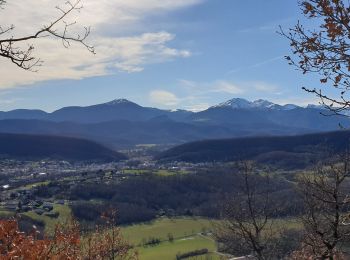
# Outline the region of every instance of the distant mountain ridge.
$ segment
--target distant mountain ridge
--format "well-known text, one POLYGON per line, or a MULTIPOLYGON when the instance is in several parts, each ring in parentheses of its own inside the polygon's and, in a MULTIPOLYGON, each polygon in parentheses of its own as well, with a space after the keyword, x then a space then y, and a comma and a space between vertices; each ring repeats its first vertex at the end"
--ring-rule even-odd
MULTIPOLYGON (((131 101, 121 98, 123 99, 117 99, 101 104, 86 106, 71 106, 62 108, 50 113, 40 110, 22 109, 18 109, 6 112, 0 110, 0 120, 7 119, 35 119, 59 122, 68 121, 84 123, 93 123, 117 120, 122 120, 143 121, 148 120, 154 117, 166 115, 172 119, 182 121, 188 116, 196 113, 182 109, 165 110, 149 107, 143 107, 131 101)), ((255 110, 263 110, 267 109, 274 110, 290 110, 303 107, 292 104, 281 105, 273 103, 267 100, 259 99, 252 102, 242 98, 235 98, 211 107, 208 109, 217 108, 224 108, 255 110)), ((304 109, 323 109, 323 106, 310 104, 304 109)))
POLYGON ((211 107, 212 108, 228 107, 234 109, 265 109, 286 110, 290 110, 298 108, 302 107, 292 104, 281 105, 273 103, 267 100, 261 99, 256 100, 251 102, 245 99, 239 98, 234 98, 232 99, 227 101, 211 107))
POLYGON ((149 107, 144 107, 125 99, 117 99, 106 103, 83 107, 75 106, 65 107, 50 113, 39 110, 28 110, 22 109, 5 112, 0 112, 0 133, 35 134, 62 136, 89 139, 115 149, 130 147, 139 144, 161 144, 174 145, 198 140, 266 135, 270 136, 281 135, 291 135, 339 130, 339 126, 350 127, 350 119, 343 116, 324 117, 321 113, 325 112, 324 107, 313 105, 302 107, 293 104, 279 105, 266 100, 249 101, 239 98, 235 98, 199 112, 194 112, 183 110, 165 110, 149 107))
POLYGON ((62 122, 67 121, 79 123, 97 123, 118 120, 145 121, 155 117, 165 115, 174 120, 182 120, 192 112, 184 110, 171 111, 148 107, 143 107, 126 99, 116 99, 109 102, 100 104, 82 107, 83 106, 71 106, 62 108, 50 113, 40 110, 31 110, 21 109, 4 112, 0 111, 0 120, 7 119, 27 119, 44 120, 56 122, 62 122))

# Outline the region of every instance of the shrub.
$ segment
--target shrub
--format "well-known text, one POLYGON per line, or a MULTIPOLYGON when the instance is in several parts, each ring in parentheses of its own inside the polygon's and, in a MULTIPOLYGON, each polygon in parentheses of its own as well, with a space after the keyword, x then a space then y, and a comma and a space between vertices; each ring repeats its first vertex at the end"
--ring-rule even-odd
POLYGON ((201 250, 197 250, 185 253, 180 254, 180 253, 176 255, 176 260, 181 260, 186 258, 198 256, 200 255, 204 255, 208 253, 209 252, 208 249, 199 249, 201 250))

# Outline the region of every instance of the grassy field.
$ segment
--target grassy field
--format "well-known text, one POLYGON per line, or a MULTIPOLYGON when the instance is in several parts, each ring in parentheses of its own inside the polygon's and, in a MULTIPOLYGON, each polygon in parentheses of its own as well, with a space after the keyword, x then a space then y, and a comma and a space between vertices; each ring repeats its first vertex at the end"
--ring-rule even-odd
POLYGON ((122 171, 126 174, 134 174, 139 175, 137 174, 142 174, 150 172, 150 170, 134 169, 126 169, 128 170, 124 170, 122 171))
POLYGON ((177 170, 158 170, 156 173, 157 175, 162 176, 169 176, 181 174, 186 174, 190 173, 189 171, 177 170))
MULTIPOLYGON (((214 225, 219 222, 201 218, 176 218, 172 219, 162 218, 149 223, 134 225, 121 228, 124 238, 134 245, 135 245, 140 257, 140 260, 151 260, 155 259, 170 260, 175 260, 176 254, 207 248, 212 253, 192 259, 200 260, 210 260, 227 259, 216 253, 216 244, 210 235, 211 231, 214 229, 214 225), (159 238, 162 242, 155 246, 151 246, 143 247, 142 242, 146 241, 150 238, 159 238), (168 242, 168 234, 171 234, 174 238, 173 242, 168 242), (200 234, 203 232, 210 234, 204 235, 200 234)), ((274 220, 274 227, 282 226, 288 229, 301 229, 301 222, 297 219, 284 219, 282 220, 274 220)))
POLYGON ((51 182, 47 181, 43 181, 45 182, 40 182, 29 184, 25 186, 24 187, 24 188, 28 189, 32 189, 31 188, 43 185, 47 185, 51 182))
POLYGON ((275 220, 274 219, 273 226, 277 228, 279 227, 287 229, 291 229, 298 230, 302 229, 303 225, 300 219, 296 218, 287 218, 283 219, 279 219, 275 220))
POLYGON ((166 218, 162 218, 148 223, 129 226, 122 228, 122 232, 125 238, 132 243, 137 245, 141 243, 143 239, 147 239, 150 237, 156 237, 162 240, 168 240, 168 233, 172 234, 175 239, 181 238, 197 234, 201 232, 208 232, 212 230, 213 226, 213 221, 205 219, 197 218, 178 218, 170 219, 166 218))
POLYGON ((54 208, 52 212, 56 212, 60 213, 58 218, 53 218, 43 215, 39 215, 32 211, 30 212, 23 213, 23 215, 25 215, 35 220, 43 221, 45 224, 45 232, 48 234, 52 234, 55 228, 56 224, 61 223, 65 223, 70 218, 71 214, 71 209, 66 205, 62 205, 54 204, 54 208))
POLYGON ((155 170, 157 171, 142 169, 127 169, 129 170, 124 170, 124 173, 127 174, 131 174, 138 175, 146 173, 154 173, 155 175, 164 176, 170 176, 180 174, 186 174, 190 173, 189 171, 175 170, 155 170))
POLYGON ((0 218, 5 218, 14 216, 15 214, 14 212, 8 211, 2 208, 0 208, 0 218))
MULTIPOLYGON (((45 224, 45 233, 48 234, 52 234, 55 228, 56 224, 61 223, 65 223, 70 218, 71 214, 71 210, 68 205, 64 205, 54 204, 54 209, 51 211, 60 213, 58 218, 53 218, 43 215, 39 215, 32 211, 28 212, 22 214, 34 220, 38 220, 44 222, 45 224)), ((0 218, 11 217, 15 215, 15 213, 10 211, 0 208, 0 218)))
MULTIPOLYGON (((210 252, 216 252, 216 246, 214 241, 210 240, 210 238, 201 237, 197 235, 192 237, 182 239, 178 239, 173 242, 164 242, 154 247, 138 247, 137 249, 141 260, 152 260, 156 259, 169 260, 175 260, 178 253, 183 253, 196 250, 201 249, 207 248, 210 252)), ((195 257, 197 258, 191 258, 194 259, 217 260, 221 258, 216 253, 211 253, 206 255, 200 256, 195 257)))
POLYGON ((177 254, 207 248, 211 253, 201 257, 197 257, 196 259, 211 259, 216 260, 221 258, 215 253, 216 249, 216 245, 214 240, 209 236, 204 236, 198 233, 205 232, 210 232, 213 228, 214 221, 198 218, 176 218, 172 219, 162 218, 149 223, 130 226, 122 228, 122 232, 125 238, 126 239, 136 246, 138 252, 141 260, 151 260, 155 259, 170 260, 174 260, 177 254), (159 238, 162 242, 158 245, 145 247, 141 245, 143 241, 152 237, 159 238), (168 242, 168 234, 171 234, 174 238, 173 242, 168 242))

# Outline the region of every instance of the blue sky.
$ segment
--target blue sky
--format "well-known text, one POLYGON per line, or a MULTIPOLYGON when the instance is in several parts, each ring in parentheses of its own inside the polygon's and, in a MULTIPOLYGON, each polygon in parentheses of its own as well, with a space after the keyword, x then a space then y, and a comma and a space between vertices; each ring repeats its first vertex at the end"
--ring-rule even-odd
MULTIPOLYGON (((87 3, 86 13, 79 14, 90 18, 82 19, 83 24, 94 21, 91 37, 96 43, 96 57, 86 51, 78 49, 65 50, 58 44, 54 49, 48 47, 51 42, 39 45, 48 52, 58 54, 49 56, 39 51, 37 55, 43 55, 44 65, 38 72, 20 72, 18 68, 7 62, 5 73, 9 75, 7 80, 0 81, 0 110, 9 110, 17 108, 36 108, 51 111, 64 106, 97 104, 120 98, 126 98, 144 106, 152 106, 168 109, 181 108, 195 110, 200 110, 235 97, 241 97, 251 100, 262 98, 281 104, 292 103, 303 105, 310 103, 318 103, 316 99, 300 90, 302 86, 319 87, 316 79, 304 76, 288 65, 282 57, 290 52, 288 42, 276 33, 279 25, 287 29, 295 24, 302 17, 296 0, 289 1, 273 0, 266 1, 258 0, 178 0, 166 1, 148 0, 148 6, 142 6, 143 0, 116 0, 116 10, 120 11, 117 17, 107 13, 107 8, 92 13, 93 2, 103 5, 109 1, 90 0, 91 6, 87 3), (72 60, 61 58, 74 52, 72 60), (88 64, 88 70, 82 72, 80 67, 84 65, 88 64), (82 64, 77 64, 78 59, 82 64), (107 63, 107 57, 111 57, 107 63)), ((32 0, 38 4, 37 12, 44 11, 52 6, 43 7, 42 0, 32 0)), ((12 16, 16 6, 10 6, 2 14, 12 16)))

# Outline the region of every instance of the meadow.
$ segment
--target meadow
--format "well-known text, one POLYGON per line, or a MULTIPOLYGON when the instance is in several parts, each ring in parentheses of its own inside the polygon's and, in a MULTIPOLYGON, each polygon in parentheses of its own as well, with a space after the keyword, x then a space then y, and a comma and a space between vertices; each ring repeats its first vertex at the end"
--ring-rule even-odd
POLYGON ((188 252, 205 248, 209 250, 209 253, 205 255, 197 257, 196 259, 211 259, 209 260, 226 259, 216 253, 217 247, 215 242, 211 236, 211 232, 216 221, 200 218, 176 218, 172 219, 166 218, 161 218, 154 221, 147 223, 123 227, 121 229, 123 236, 134 245, 139 254, 141 260, 151 260, 155 259, 170 260, 176 259, 176 254, 188 252), (147 246, 141 245, 150 238, 160 238, 160 243, 152 246, 147 246), (169 235, 173 236, 173 241, 169 241, 169 235))
POLYGON ((39 215, 36 213, 32 211, 24 213, 22 214, 32 219, 36 220, 41 221, 45 224, 45 233, 48 234, 52 234, 54 231, 57 224, 63 224, 70 220, 70 219, 72 215, 70 207, 66 205, 53 204, 53 208, 52 212, 58 212, 59 214, 58 218, 54 218, 44 215, 39 215))
POLYGON ((127 174, 142 175, 140 174, 152 173, 159 176, 169 176, 181 174, 186 174, 191 173, 190 171, 180 170, 166 170, 162 169, 158 170, 137 169, 127 169, 129 170, 124 170, 124 173, 127 174))

